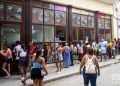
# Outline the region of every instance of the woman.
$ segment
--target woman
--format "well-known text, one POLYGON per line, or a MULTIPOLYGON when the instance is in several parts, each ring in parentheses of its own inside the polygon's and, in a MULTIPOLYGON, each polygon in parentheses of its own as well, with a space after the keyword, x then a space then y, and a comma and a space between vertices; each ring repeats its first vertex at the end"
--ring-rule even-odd
POLYGON ((77 51, 78 50, 79 61, 81 62, 83 55, 83 46, 80 44, 81 45, 77 44, 77 49, 78 47, 77 51))
POLYGON ((43 80, 44 76, 48 74, 47 68, 46 67, 45 60, 43 56, 43 51, 39 49, 40 50, 37 50, 35 58, 33 58, 32 62, 33 60, 31 71, 31 78, 33 81, 33 86, 43 86, 43 80))
POLYGON ((96 86, 97 75, 100 75, 100 71, 98 62, 96 56, 95 57, 94 52, 92 48, 90 48, 92 47, 88 48, 86 53, 83 58, 80 66, 80 74, 83 67, 83 74, 84 82, 84 86, 88 86, 89 84, 89 80, 91 84, 91 86, 96 86))
POLYGON ((56 57, 57 63, 58 64, 57 68, 57 72, 61 71, 63 67, 62 63, 63 65, 63 49, 61 43, 57 49, 56 55, 57 53, 56 57))
POLYGON ((27 69, 28 62, 27 58, 28 60, 27 56, 27 52, 23 46, 24 45, 22 45, 19 52, 19 58, 20 56, 19 61, 19 65, 21 76, 21 81, 25 86, 26 82, 27 76, 26 78, 27 69))
POLYGON ((10 48, 9 47, 5 47, 1 52, 0 50, 1 55, 5 56, 4 57, 4 61, 2 67, 3 70, 7 75, 6 79, 7 78, 11 77, 10 76, 11 68, 10 70, 10 65, 12 61, 12 52, 10 48), (8 70, 7 72, 6 65, 8 69, 8 70))
POLYGON ((66 43, 64 47, 64 61, 63 59, 64 63, 64 67, 67 68, 71 65, 71 61, 70 52, 70 46, 69 48, 68 43, 66 43))

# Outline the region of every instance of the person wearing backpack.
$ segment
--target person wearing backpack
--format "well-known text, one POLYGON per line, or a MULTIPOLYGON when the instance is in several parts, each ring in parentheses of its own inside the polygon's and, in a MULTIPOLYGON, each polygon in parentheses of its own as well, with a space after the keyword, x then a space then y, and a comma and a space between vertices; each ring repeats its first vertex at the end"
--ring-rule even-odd
POLYGON ((83 58, 80 66, 80 74, 82 69, 83 69, 83 76, 84 82, 84 86, 88 86, 90 81, 91 85, 92 86, 96 86, 96 84, 97 76, 100 75, 100 71, 98 62, 96 56, 94 55, 94 51, 91 47, 89 48, 88 48, 86 53, 83 58))
POLYGON ((26 85, 27 75, 26 77, 28 63, 27 52, 25 49, 24 45, 21 45, 21 47, 18 55, 19 57, 19 65, 21 76, 21 82, 25 85, 26 85))

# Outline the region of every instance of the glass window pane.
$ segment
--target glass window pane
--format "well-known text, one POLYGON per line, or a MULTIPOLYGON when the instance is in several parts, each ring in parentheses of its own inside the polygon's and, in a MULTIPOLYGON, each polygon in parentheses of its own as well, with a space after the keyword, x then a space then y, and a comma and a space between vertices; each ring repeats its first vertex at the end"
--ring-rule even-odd
POLYGON ((43 9, 37 8, 32 8, 32 22, 34 23, 43 24, 43 9))
POLYGON ((54 27, 52 26, 44 26, 44 32, 45 38, 45 42, 54 42, 54 27))
POLYGON ((55 42, 59 42, 66 41, 66 28, 61 26, 56 26, 55 29, 56 33, 55 31, 55 42))
POLYGON ((111 22, 110 24, 110 19, 106 19, 105 22, 105 29, 111 29, 111 24, 110 26, 111 22))
POLYGON ((7 20, 17 21, 21 21, 22 9, 22 7, 17 5, 13 5, 9 4, 8 6, 7 4, 7 20))
POLYGON ((98 30, 99 34, 98 32, 98 38, 100 42, 101 39, 105 39, 105 29, 100 29, 98 30))
POLYGON ((80 26, 80 15, 76 14, 72 14, 72 25, 75 26, 80 26))
POLYGON ((80 14, 93 16, 95 15, 94 12, 91 12, 83 10, 72 8, 72 12, 80 14))
POLYGON ((55 11, 55 24, 58 25, 66 25, 66 13, 64 12, 59 11, 55 11))
POLYGON ((111 29, 106 29, 105 32, 106 40, 111 40, 111 34, 112 36, 111 32, 111 29))
POLYGON ((4 14, 3 10, 4 12, 4 7, 2 2, 0 2, 0 19, 3 19, 4 14))
POLYGON ((16 41, 20 40, 20 25, 16 24, 4 24, 6 25, 2 25, 1 30, 1 44, 3 45, 7 43, 7 44, 11 44, 16 42, 16 41))
POLYGON ((81 15, 81 27, 87 27, 87 16, 83 15, 81 15))
POLYGON ((44 23, 47 24, 54 24, 54 11, 48 10, 44 10, 44 23))
POLYGON ((53 10, 54 9, 54 5, 53 4, 43 3, 39 1, 38 2, 36 1, 34 2, 33 0, 32 4, 33 6, 42 8, 49 9, 53 10))
POLYGON ((98 28, 100 29, 104 29, 104 19, 102 18, 98 18, 98 28))
POLYGON ((66 11, 66 7, 58 5, 55 5, 55 10, 62 11, 66 11))
POLYGON ((41 25, 32 25, 32 41, 37 42, 43 42, 43 26, 41 25))
POLYGON ((90 28, 94 28, 95 27, 94 24, 95 26, 94 21, 94 17, 88 16, 88 27, 90 28))

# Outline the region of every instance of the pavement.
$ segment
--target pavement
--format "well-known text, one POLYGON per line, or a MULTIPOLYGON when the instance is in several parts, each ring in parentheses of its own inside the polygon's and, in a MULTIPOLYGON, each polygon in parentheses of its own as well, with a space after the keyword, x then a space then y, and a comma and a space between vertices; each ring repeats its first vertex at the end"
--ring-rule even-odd
MULTIPOLYGON (((56 67, 55 67, 55 64, 53 64, 48 66, 48 73, 49 73, 47 76, 44 77, 44 81, 45 83, 51 82, 56 80, 58 80, 66 77, 73 76, 73 75, 79 74, 79 68, 80 68, 80 65, 79 64, 75 64, 75 65, 68 68, 65 68, 61 72, 56 72, 56 67)), ((9 83, 11 84, 11 83, 14 83, 14 85, 12 85, 12 86, 21 86, 21 83, 20 83, 20 76, 13 76, 10 79, 4 79, 2 78, 2 79, 0 79, 0 86, 7 86, 8 85, 11 86, 11 85, 9 85, 9 83), (7 83, 6 83, 7 82, 7 83)), ((120 63, 120 55, 118 55, 116 56, 116 59, 107 60, 107 61, 99 62, 100 68, 103 68, 112 65, 112 64, 117 64, 117 63, 120 63)), ((32 80, 29 77, 26 83, 30 85, 32 84, 32 80)))
MULTIPOLYGON (((75 64, 75 65, 68 68, 64 68, 61 72, 56 72, 56 68, 54 67, 49 66, 51 67, 49 67, 48 72, 49 74, 48 75, 44 77, 44 83, 46 83, 60 79, 71 76, 78 74, 79 74, 79 70, 80 66, 79 64, 75 64)), ((120 63, 120 55, 118 55, 117 54, 116 59, 106 60, 108 61, 99 62, 100 68, 103 68, 111 65, 114 64, 120 63)), ((26 81, 28 82, 26 83, 32 84, 32 80, 30 79, 26 81)))
MULTIPOLYGON (((120 63, 116 64, 113 64, 111 65, 100 69, 100 76, 97 77, 97 81, 96 82, 97 86, 120 86, 120 63)), ((84 84, 83 75, 77 74, 76 75, 64 78, 57 80, 47 83, 44 84, 44 86, 84 86, 84 84)), ((90 84, 89 86, 91 86, 90 84)))

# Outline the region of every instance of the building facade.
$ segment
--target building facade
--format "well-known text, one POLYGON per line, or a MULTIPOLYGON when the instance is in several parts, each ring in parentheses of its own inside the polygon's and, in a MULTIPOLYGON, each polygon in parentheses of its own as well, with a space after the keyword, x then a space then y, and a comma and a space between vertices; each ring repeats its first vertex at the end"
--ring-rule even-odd
POLYGON ((11 44, 18 40, 20 40, 27 45, 30 41, 36 42, 39 43, 43 43, 47 44, 51 46, 55 46, 55 43, 76 42, 74 43, 81 41, 79 40, 84 40, 88 39, 90 41, 95 40, 99 41, 102 37, 103 38, 107 40, 111 40, 112 39, 113 21, 112 22, 113 17, 112 8, 111 10, 112 5, 98 2, 95 0, 72 0, 71 2, 68 0, 48 0, 43 1, 37 0, 0 0, 0 45, 1 49, 5 44, 11 44))
POLYGON ((115 38, 120 38, 120 0, 115 0, 113 5, 114 13, 114 27, 115 33, 114 34, 115 38))

